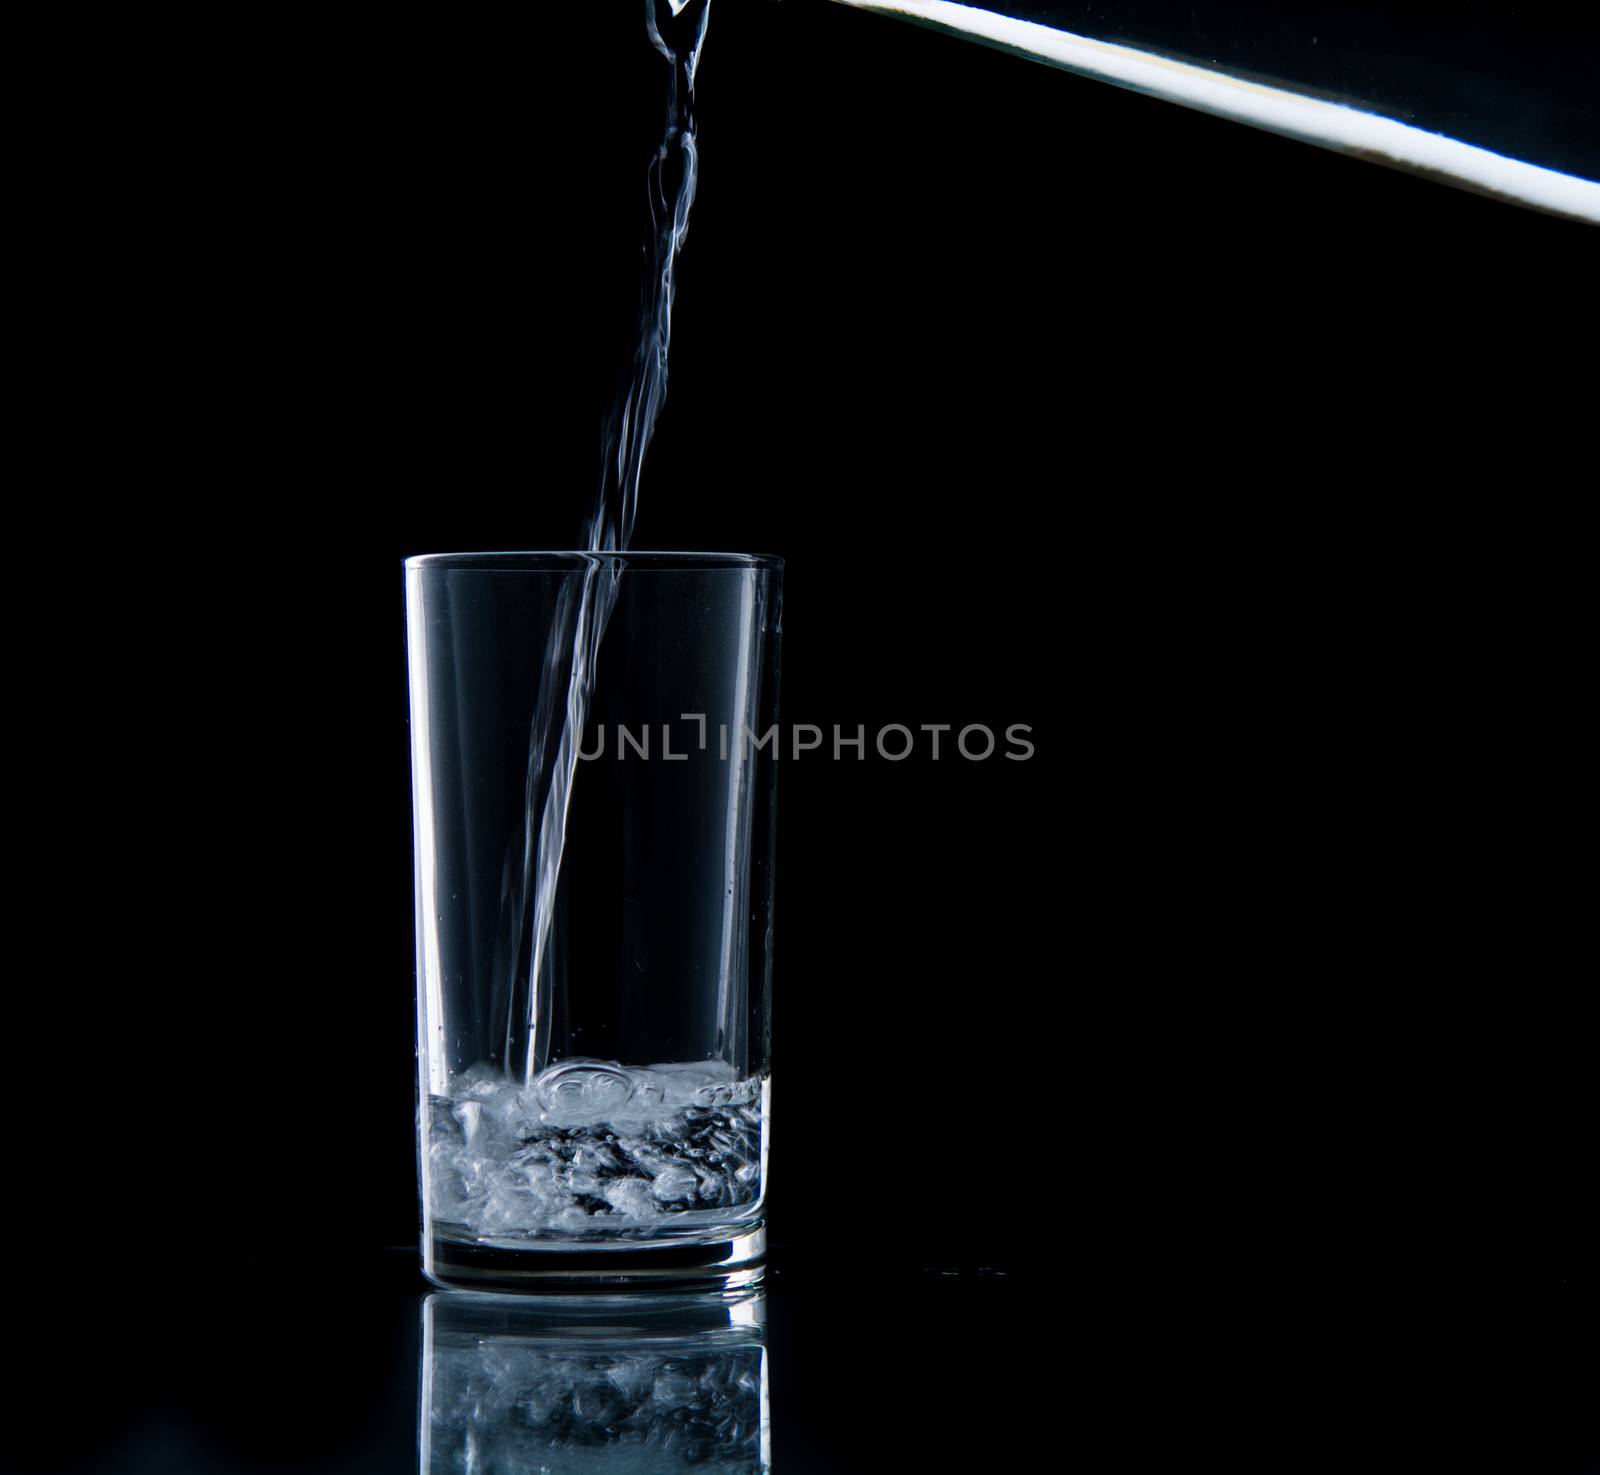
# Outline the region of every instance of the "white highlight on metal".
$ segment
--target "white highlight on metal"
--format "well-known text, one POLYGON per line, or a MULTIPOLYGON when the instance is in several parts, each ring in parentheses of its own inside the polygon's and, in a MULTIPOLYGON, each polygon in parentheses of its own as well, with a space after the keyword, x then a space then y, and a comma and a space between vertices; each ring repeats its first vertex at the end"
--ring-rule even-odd
POLYGON ((1240 79, 1195 65, 1153 55, 1128 46, 1093 40, 1038 23, 1020 20, 948 0, 841 0, 852 7, 917 20, 1023 53, 1075 72, 1327 148, 1366 157, 1565 216, 1600 224, 1600 183, 1556 171, 1356 108, 1240 79))

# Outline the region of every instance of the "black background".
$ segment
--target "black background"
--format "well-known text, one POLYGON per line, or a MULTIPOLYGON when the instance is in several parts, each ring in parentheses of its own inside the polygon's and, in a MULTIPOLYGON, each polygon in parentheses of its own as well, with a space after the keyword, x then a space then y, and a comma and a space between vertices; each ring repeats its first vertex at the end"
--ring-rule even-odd
MULTIPOLYGON (((1316 1454, 1350 1425, 1297 1407, 1332 1390, 1369 1413, 1441 1402, 1432 1437, 1479 1436, 1486 1409, 1442 1371, 1438 1346, 1537 1349, 1489 1374, 1528 1469, 1596 1469, 1580 1333, 1593 1293, 1593 975, 1571 932, 1586 902, 1578 798, 1588 597, 1576 506, 1592 485, 1594 233, 832 5, 742 0, 714 12, 700 77, 701 186, 680 280, 668 405, 647 464, 634 546, 785 554, 785 722, 1032 725, 1031 761, 787 761, 780 776, 773 1176, 775 1423, 780 1469, 1016 1468, 1026 1448, 1140 1455, 1155 1441, 1316 1454), (1270 1412, 1195 1391, 1224 1365, 1270 1412), (847 1404, 858 1432, 830 1443, 818 1424, 847 1404), (1275 1353, 1298 1338, 1327 1364, 1275 1353)), ((47 1159, 21 1209, 24 1279, 62 1280, 34 1325, 76 1433, 23 1432, 17 1469, 404 1469, 413 1434, 415 1239, 413 938, 401 558, 413 552, 572 546, 594 487, 601 417, 625 359, 637 300, 645 166, 659 136, 665 72, 629 5, 556 20, 271 17, 214 43, 218 64, 142 90, 88 177, 92 226, 66 253, 80 388, 105 395, 62 453, 115 494, 75 535, 112 600, 81 629, 70 606, 50 620, 93 666, 58 742, 98 795, 46 852, 54 945, 73 979, 27 1040, 76 1084, 36 1119, 92 1147, 47 1159)))

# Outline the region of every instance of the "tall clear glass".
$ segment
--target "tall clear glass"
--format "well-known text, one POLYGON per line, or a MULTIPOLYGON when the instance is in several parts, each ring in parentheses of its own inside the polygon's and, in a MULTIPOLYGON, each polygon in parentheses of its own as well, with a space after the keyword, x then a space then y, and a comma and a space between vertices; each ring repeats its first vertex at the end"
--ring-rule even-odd
POLYGON ((416 556, 406 562, 416 876, 420 1168, 425 1272, 440 1285, 546 1287, 599 1282, 740 1286, 756 1279, 762 1254, 770 1098, 770 1005, 781 559, 737 554, 504 553, 416 556))

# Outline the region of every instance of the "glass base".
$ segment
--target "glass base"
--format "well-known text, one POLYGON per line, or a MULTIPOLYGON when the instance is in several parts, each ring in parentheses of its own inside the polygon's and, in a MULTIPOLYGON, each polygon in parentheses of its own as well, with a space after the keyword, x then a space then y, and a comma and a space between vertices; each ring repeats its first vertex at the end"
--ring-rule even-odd
POLYGON ((546 1247, 504 1248, 427 1235, 423 1236, 424 1273, 431 1282, 445 1289, 511 1290, 537 1294, 594 1294, 614 1290, 739 1290, 755 1286, 765 1273, 766 1233, 764 1222, 756 1219, 733 1233, 700 1243, 668 1242, 618 1244, 604 1247, 569 1244, 546 1247))

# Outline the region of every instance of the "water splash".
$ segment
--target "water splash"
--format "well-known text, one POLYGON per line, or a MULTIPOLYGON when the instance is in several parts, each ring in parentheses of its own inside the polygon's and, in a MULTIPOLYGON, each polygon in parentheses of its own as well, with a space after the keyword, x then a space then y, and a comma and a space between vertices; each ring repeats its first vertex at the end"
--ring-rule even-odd
POLYGON ((650 1238, 664 1226, 731 1225, 756 1218, 763 1195, 771 1083, 738 1076, 723 1060, 633 1066, 571 1057, 543 1072, 528 1086, 481 1062, 455 1079, 449 1096, 429 1096, 426 1138, 433 1223, 441 1235, 460 1240, 650 1238))
POLYGON ((530 1083, 549 1063, 554 971, 550 955, 551 929, 577 757, 594 685, 598 650, 618 595, 623 563, 617 557, 631 542, 644 460, 666 396, 676 264, 687 235, 699 166, 693 112, 695 77, 708 23, 710 0, 645 0, 646 34, 671 68, 665 134, 646 172, 650 231, 638 334, 630 375, 604 424, 600 477, 593 509, 583 529, 583 546, 591 555, 560 591, 543 662, 530 741, 522 827, 510 844, 502 874, 500 917, 493 968, 493 1017, 505 1018, 504 1061, 506 1073, 530 1083), (565 691, 558 711, 556 693, 565 691))

